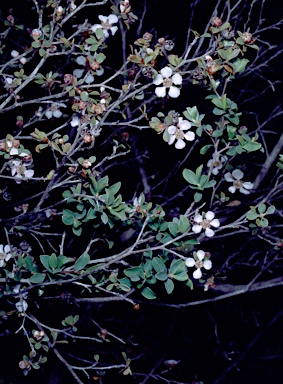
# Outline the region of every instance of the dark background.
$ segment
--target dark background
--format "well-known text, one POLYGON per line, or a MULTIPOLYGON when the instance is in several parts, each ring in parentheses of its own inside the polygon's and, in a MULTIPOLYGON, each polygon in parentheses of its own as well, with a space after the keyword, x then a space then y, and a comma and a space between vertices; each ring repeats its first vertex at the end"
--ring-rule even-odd
MULTIPOLYGON (((133 361, 131 366, 134 373, 132 377, 126 377, 116 371, 108 373, 103 380, 103 384, 126 383, 162 383, 155 377, 145 379, 148 373, 156 374, 166 369, 164 361, 170 359, 180 361, 174 369, 164 375, 170 383, 194 384, 201 381, 205 384, 254 384, 281 383, 283 372, 282 328, 283 324, 282 287, 277 287, 266 290, 245 294, 211 303, 196 305, 186 308, 174 308, 166 306, 169 297, 160 295, 157 303, 149 303, 136 296, 136 300, 140 302, 140 309, 136 311, 128 303, 113 303, 101 305, 86 304, 75 307, 64 302, 54 301, 46 302, 42 312, 48 322, 56 324, 56 320, 69 311, 80 315, 83 327, 80 332, 95 336, 98 331, 89 320, 91 316, 105 328, 127 341, 126 347, 113 340, 107 346, 97 347, 90 343, 72 343, 67 347, 62 346, 62 350, 70 361, 79 348, 81 358, 88 358, 96 353, 101 354, 101 360, 121 363, 121 352, 125 351, 133 361)), ((18 362, 28 350, 25 337, 15 333, 21 323, 20 319, 8 325, 4 322, 0 329, 0 384, 51 383, 73 383, 74 379, 57 359, 50 353, 46 364, 38 372, 34 370, 25 378, 18 367, 18 362)), ((148 1, 148 11, 145 18, 142 33, 146 31, 174 39, 176 44, 174 54, 182 55, 186 39, 187 27, 191 12, 191 2, 184 0, 164 1, 148 1)), ((144 165, 148 174, 157 174, 160 179, 180 160, 180 154, 173 148, 169 148, 153 131, 135 136, 136 144, 140 151, 148 151, 148 158, 144 165)), ((270 89, 260 98, 247 103, 241 98, 246 85, 246 79, 238 79, 232 90, 242 110, 253 111, 262 121, 271 112, 275 105, 282 104, 282 84, 276 86, 276 93, 270 89)), ((24 23, 29 24, 31 1, 15 1, 1 0, 0 7, 4 19, 10 6, 14 8, 14 15, 24 23)), ((201 32, 204 28, 214 8, 215 2, 204 0, 197 6, 192 28, 201 32)), ((171 304, 197 301, 213 297, 212 293, 203 292, 201 288, 196 287, 194 291, 184 293, 180 287, 169 300, 171 304)), ((188 88, 174 106, 176 110, 189 105, 199 105, 203 99, 204 92, 188 88)), ((272 24, 283 18, 282 4, 274 0, 267 0, 264 14, 268 24, 272 24)), ((129 197, 133 195, 133 185, 126 182, 137 172, 137 164, 133 162, 123 165, 122 179, 124 191, 129 197)), ((273 81, 282 79, 282 53, 266 67, 266 76, 273 81)), ((172 197, 176 191, 173 187, 164 187, 154 190, 152 198, 154 202, 163 202, 161 196, 172 197)), ((273 44, 282 45, 282 30, 270 30, 265 32, 263 38, 273 44)), ((229 281, 246 282, 250 273, 243 270, 228 274, 229 281)), ((282 119, 271 122, 269 129, 282 133, 282 119)), ((264 85, 255 79, 248 87, 260 93, 264 85)), ((110 44, 112 51, 119 50, 119 35, 110 44)), ((229 239, 231 250, 239 247, 238 237, 229 239)), ((254 124, 254 120, 246 113, 243 117, 243 124, 254 124)), ((132 0, 133 11, 140 6, 140 1, 132 0)), ((105 12, 99 9, 99 14, 107 14, 109 8, 105 6, 105 12)), ((270 138, 270 146, 276 139, 276 135, 270 138)), ((177 182, 176 188, 180 189, 182 182, 177 182)), ((180 205, 180 209, 187 204, 184 200, 180 205)), ((8 206, 2 206, 3 213, 8 206)), ((169 102, 166 111, 171 108, 169 102)), ((217 241, 213 247, 219 247, 217 241)), ((95 381, 86 379, 86 383, 95 381)), ((115 170, 112 176, 115 180, 115 170)))

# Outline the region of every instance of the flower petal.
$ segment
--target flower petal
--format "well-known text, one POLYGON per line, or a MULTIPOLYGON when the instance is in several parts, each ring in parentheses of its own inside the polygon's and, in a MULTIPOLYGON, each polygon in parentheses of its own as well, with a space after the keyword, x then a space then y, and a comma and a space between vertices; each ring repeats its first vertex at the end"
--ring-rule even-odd
POLYGON ((155 90, 156 95, 159 97, 165 97, 166 95, 166 88, 164 87, 157 87, 155 90))
POLYGON ((218 219, 213 219, 210 223, 210 225, 216 228, 218 228, 220 225, 220 223, 218 219))
POLYGON ((253 183, 249 182, 244 182, 243 185, 244 188, 247 189, 253 189, 253 183))
POLYGON ((202 226, 200 225, 193 225, 192 230, 193 232, 197 234, 201 232, 202 228, 202 226))
POLYGON ((232 173, 233 178, 237 179, 235 180, 240 180, 242 179, 244 175, 242 171, 238 169, 235 169, 232 173))
POLYGON ((109 22, 110 24, 114 24, 118 22, 118 17, 114 14, 110 14, 108 17, 109 22))
POLYGON ((34 174, 34 170, 27 170, 24 172, 24 176, 27 178, 32 178, 34 174))
POLYGON ((164 77, 162 78, 169 78, 172 74, 172 69, 169 67, 167 66, 160 70, 162 76, 164 77))
POLYGON ((185 144, 184 140, 180 139, 178 139, 175 145, 175 148, 178 149, 182 149, 184 148, 186 144, 185 144))
POLYGON ((79 126, 80 122, 80 119, 76 116, 74 116, 71 121, 71 123, 70 123, 72 127, 74 127, 79 126))
POLYGON ((94 24, 90 29, 93 33, 94 32, 98 29, 102 29, 102 25, 98 24, 94 24))
POLYGON ((213 220, 215 216, 215 214, 211 211, 207 211, 207 213, 205 215, 206 219, 209 220, 213 220))
POLYGON ((107 20, 108 18, 109 20, 109 17, 101 15, 98 16, 98 17, 100 21, 102 21, 104 24, 107 20))
POLYGON ((212 174, 215 175, 217 175, 219 172, 218 168, 219 169, 219 167, 217 168, 213 168, 212 170, 212 174))
POLYGON ((169 89, 169 93, 168 91, 169 96, 173 98, 177 98, 180 94, 180 90, 176 87, 175 86, 171 86, 169 89))
POLYGON ((208 228, 206 228, 205 233, 206 236, 209 237, 213 237, 214 235, 214 231, 212 229, 208 228))
POLYGON ((182 76, 179 74, 177 73, 172 76, 172 80, 173 84, 177 85, 181 85, 182 83, 182 76))
POLYGON ((212 262, 210 260, 206 260, 205 262, 204 260, 203 267, 207 270, 208 270, 212 268, 212 262))
POLYGON ((188 132, 183 136, 187 139, 185 140, 192 141, 195 139, 195 133, 193 132, 188 132))
POLYGON ((187 130, 191 128, 191 125, 189 121, 185 120, 181 120, 180 122, 180 119, 178 124, 181 130, 187 130))
POLYGON ((202 222, 203 220, 202 216, 199 214, 195 216, 194 219, 195 222, 198 223, 202 222))
POLYGON ((10 151, 10 155, 18 155, 18 149, 13 147, 12 147, 10 151))
POLYGON ((205 252, 202 250, 198 250, 196 253, 197 256, 200 261, 202 261, 203 260, 205 256, 205 252))
POLYGON ((229 182, 233 182, 234 180, 230 172, 228 174, 227 172, 224 176, 224 179, 229 182))
POLYGON ((195 266, 195 259, 190 257, 188 258, 187 258, 185 263, 187 267, 191 267, 195 266))
POLYGON ((171 145, 175 142, 176 136, 175 135, 171 135, 168 141, 168 144, 171 145))
POLYGON ((63 114, 60 110, 56 110, 53 112, 53 116, 57 118, 60 118, 63 114))
POLYGON ((168 127, 168 132, 170 135, 174 135, 177 129, 175 126, 172 125, 168 127))
MULTIPOLYGON (((4 248, 4 252, 7 253, 11 252, 9 251, 11 250, 9 245, 6 245, 4 248)), ((0 253, 3 253, 3 245, 1 246, 2 248, 2 252, 0 249, 0 253)))
POLYGON ((153 84, 158 85, 162 84, 164 79, 163 80, 163 76, 160 74, 158 74, 153 81, 153 84))
POLYGON ((49 110, 45 112, 45 116, 49 119, 52 118, 53 114, 52 111, 49 110))
POLYGON ((117 33, 118 28, 119 27, 115 26, 110 28, 112 35, 115 35, 116 31, 117 33))
POLYGON ((202 273, 200 268, 199 268, 195 270, 193 274, 193 277, 196 279, 200 279, 202 277, 202 273))
POLYGON ((247 190, 242 187, 239 189, 240 192, 246 195, 250 194, 250 191, 247 190))
POLYGON ((236 187, 234 186, 232 186, 228 188, 229 192, 234 193, 235 193, 236 189, 236 187))

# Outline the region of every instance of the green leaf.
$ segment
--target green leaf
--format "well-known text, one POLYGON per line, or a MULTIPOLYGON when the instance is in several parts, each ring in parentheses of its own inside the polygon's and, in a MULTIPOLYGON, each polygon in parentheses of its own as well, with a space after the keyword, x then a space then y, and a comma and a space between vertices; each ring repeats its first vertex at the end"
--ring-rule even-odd
POLYGON ((154 257, 152 260, 152 265, 154 269, 157 273, 162 271, 166 270, 166 268, 164 264, 164 260, 159 257, 154 257))
POLYGON ((96 57, 95 61, 96 60, 100 65, 106 58, 105 54, 101 53, 99 53, 96 57))
POLYGON ((49 262, 50 256, 48 255, 40 255, 40 260, 44 267, 50 272, 51 272, 50 265, 49 267, 49 262))
POLYGON ((88 92, 84 91, 82 93, 81 91, 80 97, 82 101, 87 101, 89 99, 89 95, 88 92))
POLYGON ((266 210, 266 205, 264 204, 260 204, 258 208, 258 212, 261 214, 263 214, 266 210))
POLYGON ((258 216, 258 214, 254 211, 249 211, 246 216, 248 220, 255 220, 258 216))
POLYGON ((185 262, 183 260, 179 259, 174 259, 171 264, 170 268, 169 273, 170 274, 174 275, 180 273, 184 271, 186 271, 185 262))
POLYGON ((180 217, 178 225, 178 232, 183 233, 187 232, 190 226, 190 223, 187 217, 183 215, 180 215, 180 217))
POLYGON ((233 68, 235 73, 243 72, 244 71, 246 66, 249 61, 250 60, 245 59, 241 59, 237 58, 232 64, 233 68))
POLYGON ((271 205, 273 206, 268 207, 267 212, 266 210, 266 215, 269 214, 273 214, 275 211, 275 206, 271 205))
POLYGON ((188 279, 187 283, 186 281, 186 286, 188 286, 192 291, 194 287, 193 288, 193 284, 192 280, 188 279))
POLYGON ((39 284, 37 283, 42 283, 44 280, 46 275, 42 273, 37 273, 35 274, 31 277, 29 279, 30 283, 39 284))
POLYGON ((159 273, 155 274, 156 279, 162 281, 163 281, 167 280, 168 276, 167 272, 165 271, 160 271, 162 272, 157 272, 159 273))
POLYGON ((75 229, 77 228, 72 228, 73 233, 77 236, 80 236, 82 233, 82 228, 81 227, 79 228, 75 229))
POLYGON ((202 193, 196 192, 194 195, 194 200, 197 204, 202 198, 202 193))
POLYGON ((76 271, 80 271, 81 270, 88 264, 90 260, 90 255, 89 257, 88 253, 83 253, 77 260, 74 266, 74 270, 76 271))
POLYGON ((171 235, 175 237, 177 236, 178 224, 174 222, 170 222, 169 224, 168 222, 168 226, 170 233, 173 234, 171 235))
POLYGON ((55 254, 54 253, 50 256, 49 263, 49 267, 53 270, 57 268, 57 258, 55 254))
POLYGON ((156 294, 148 287, 146 287, 141 290, 141 294, 146 298, 150 300, 152 300, 156 298, 156 294))
POLYGON ((199 183, 199 179, 196 175, 195 173, 188 169, 184 169, 182 174, 183 174, 184 179, 189 183, 194 185, 198 185, 199 183))
POLYGON ((129 268, 124 270, 124 274, 128 277, 131 278, 136 275, 141 276, 139 277, 143 277, 144 273, 144 271, 142 267, 140 265, 139 267, 135 267, 129 268))
POLYGON ((217 108, 214 108, 212 112, 214 113, 212 114, 218 115, 216 116, 222 115, 226 112, 225 111, 216 107, 217 108))
POLYGON ((165 288, 168 294, 171 294, 173 292, 174 288, 174 282, 170 279, 168 279, 165 283, 165 288))
POLYGON ((203 146, 200 150, 200 154, 204 155, 207 151, 207 150, 214 145, 211 144, 210 144, 203 146))
POLYGON ((243 150, 244 148, 247 152, 251 152, 259 150, 261 148, 261 144, 260 143, 249 141, 251 142, 249 142, 244 145, 243 146, 243 150))

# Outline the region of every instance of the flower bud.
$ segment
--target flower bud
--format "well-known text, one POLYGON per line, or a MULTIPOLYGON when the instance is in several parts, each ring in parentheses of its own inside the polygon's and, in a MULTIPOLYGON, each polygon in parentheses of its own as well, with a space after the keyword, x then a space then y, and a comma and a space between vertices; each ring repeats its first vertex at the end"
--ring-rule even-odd
POLYGON ((241 37, 244 43, 251 44, 253 44, 254 40, 252 34, 248 32, 244 32, 241 37))
POLYGON ((83 168, 90 168, 92 164, 89 159, 84 159, 82 163, 83 168))
POLYGON ((11 56, 14 58, 18 57, 19 56, 19 52, 15 50, 12 50, 11 52, 11 56))
POLYGON ((41 30, 37 29, 33 29, 31 35, 32 33, 32 36, 34 40, 38 40, 42 35, 42 34, 41 30))
POLYGON ((211 20, 212 25, 216 27, 220 27, 223 23, 221 18, 216 16, 217 17, 213 17, 211 20))

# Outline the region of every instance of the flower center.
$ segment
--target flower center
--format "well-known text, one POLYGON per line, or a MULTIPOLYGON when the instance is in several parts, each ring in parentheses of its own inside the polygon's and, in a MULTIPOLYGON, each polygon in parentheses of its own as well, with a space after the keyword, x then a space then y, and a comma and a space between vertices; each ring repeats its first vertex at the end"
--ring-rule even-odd
POLYGON ((6 253, 0 253, 0 260, 5 260, 6 256, 6 253))
POLYGON ((202 268, 203 266, 203 262, 200 260, 199 260, 195 262, 195 267, 198 268, 202 268))
POLYGON ((184 135, 183 131, 177 128, 175 134, 176 139, 184 139, 184 135))
POLYGON ((112 24, 110 24, 108 18, 105 23, 102 22, 101 24, 103 28, 103 29, 108 30, 112 27, 112 24))
POLYGON ((203 219, 202 223, 201 224, 204 229, 209 228, 210 228, 210 221, 206 219, 203 219))
POLYGON ((243 184, 242 180, 236 180, 235 182, 234 180, 234 186, 237 188, 235 189, 240 189, 241 188, 243 184))
POLYGON ((170 88, 172 85, 172 80, 168 78, 166 78, 163 80, 163 84, 166 88, 170 88))

